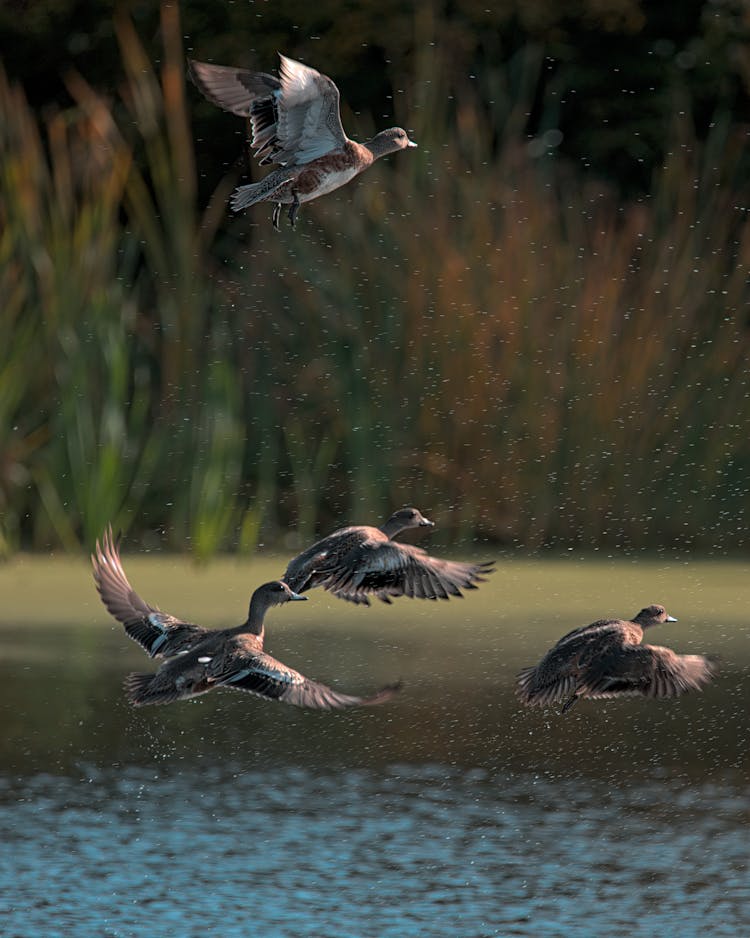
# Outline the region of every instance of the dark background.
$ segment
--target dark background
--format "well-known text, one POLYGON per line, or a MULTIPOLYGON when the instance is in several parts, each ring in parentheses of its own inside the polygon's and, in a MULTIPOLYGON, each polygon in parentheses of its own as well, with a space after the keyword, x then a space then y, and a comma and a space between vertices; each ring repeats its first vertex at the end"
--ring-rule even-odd
POLYGON ((497 4, 283 3, 120 4, 48 2, 6 2, 0 11, 0 46, 3 51, 0 287, 6 297, 0 357, 0 551, 89 545, 110 519, 147 545, 165 541, 204 559, 220 549, 295 545, 346 520, 376 521, 404 502, 414 502, 438 520, 443 538, 523 548, 697 549, 718 554, 746 546, 748 443, 748 19, 741 3, 497 4), (235 183, 260 175, 247 158, 242 122, 213 107, 184 82, 184 56, 273 71, 278 50, 320 68, 339 83, 345 128, 360 141, 393 122, 404 125, 420 149, 392 156, 350 187, 305 208, 297 231, 272 232, 266 205, 233 217, 225 202, 235 183))

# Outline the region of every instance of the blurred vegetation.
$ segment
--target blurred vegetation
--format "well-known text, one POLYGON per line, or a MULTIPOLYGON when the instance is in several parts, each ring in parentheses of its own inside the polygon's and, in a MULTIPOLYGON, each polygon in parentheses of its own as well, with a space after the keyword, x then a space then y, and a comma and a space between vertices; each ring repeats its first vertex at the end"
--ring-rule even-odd
MULTIPOLYGON (((715 552, 746 546, 750 443, 747 436, 749 323, 748 132, 741 120, 743 58, 722 71, 723 90, 698 94, 664 50, 629 73, 648 82, 646 62, 661 62, 653 97, 633 85, 632 113, 580 118, 566 157, 560 152, 573 72, 548 55, 550 42, 594 42, 593 8, 583 4, 578 31, 542 4, 503 14, 508 30, 495 33, 487 14, 464 3, 450 17, 436 6, 362 6, 358 34, 351 9, 337 22, 332 2, 318 5, 314 14, 291 2, 257 42, 265 57, 239 53, 253 23, 233 5, 185 4, 186 23, 227 21, 192 51, 199 57, 271 68, 275 48, 305 57, 339 79, 336 62, 353 63, 384 15, 391 17, 390 47, 376 46, 361 84, 339 81, 350 107, 385 92, 384 76, 392 76, 396 115, 421 146, 373 168, 364 180, 304 209, 297 231, 272 232, 267 205, 229 219, 225 202, 242 169, 241 124, 185 90, 183 32, 175 4, 163 4, 157 25, 137 3, 88 39, 114 43, 107 65, 118 81, 93 86, 59 59, 66 87, 55 107, 33 108, 19 84, 0 74, 0 555, 25 547, 89 545, 109 520, 152 544, 157 533, 203 560, 225 546, 250 550, 261 540, 290 547, 347 519, 376 521, 396 505, 412 501, 437 518, 447 539, 477 538, 514 546, 694 547, 715 552), (215 122, 227 172, 213 157, 218 140, 191 126, 193 112, 215 122), (295 21, 321 36, 316 45, 289 42, 295 21), (616 186, 585 167, 603 167, 612 156, 616 186), (591 156, 576 166, 575 145, 591 156), (634 127, 654 119, 648 135, 634 127)), ((647 31, 642 6, 623 0, 610 6, 611 25, 597 23, 603 44, 647 31)), ((345 106, 344 124, 361 140, 389 121, 378 110, 355 117, 345 106)), ((728 58, 743 24, 725 3, 718 46, 728 58)), ((693 4, 704 42, 718 22, 693 4)))

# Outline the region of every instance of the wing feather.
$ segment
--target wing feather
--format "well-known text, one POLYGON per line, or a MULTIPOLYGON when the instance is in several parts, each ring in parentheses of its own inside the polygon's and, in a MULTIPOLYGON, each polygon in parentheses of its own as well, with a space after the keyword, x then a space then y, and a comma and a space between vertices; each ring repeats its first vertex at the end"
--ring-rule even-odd
POLYGON ((299 672, 285 665, 265 652, 249 657, 233 656, 231 669, 209 678, 218 686, 249 692, 267 699, 279 701, 301 707, 326 710, 339 709, 355 706, 369 706, 382 703, 392 698, 400 690, 400 685, 389 685, 370 697, 362 697, 340 693, 323 684, 307 679, 299 672))
POLYGON ((97 541, 92 559, 94 580, 101 599, 110 614, 124 626, 126 633, 152 657, 170 657, 187 651, 208 635, 210 631, 183 621, 147 603, 132 588, 123 569, 119 553, 119 538, 114 538, 112 529, 108 526, 101 539, 97 541))
POLYGON ((195 85, 208 100, 215 105, 238 116, 250 118, 253 108, 259 103, 273 101, 274 96, 278 94, 281 86, 279 79, 270 74, 232 67, 214 65, 193 60, 188 60, 188 74, 195 85))
POLYGON ((307 163, 345 145, 347 138, 342 126, 339 113, 339 91, 332 80, 318 71, 281 54, 281 93, 278 101, 277 146, 273 158, 276 162, 300 164, 307 163))
POLYGON ((344 146, 347 141, 340 119, 338 89, 331 79, 313 69, 281 54, 280 79, 265 73, 192 61, 188 63, 190 77, 205 97, 214 104, 239 116, 249 117, 251 126, 251 144, 261 164, 273 162, 286 166, 302 165, 344 146))
POLYGON ((384 598, 403 596, 426 599, 447 599, 451 596, 460 596, 463 589, 473 589, 495 565, 491 562, 468 563, 442 560, 431 557, 421 548, 392 541, 379 541, 375 543, 365 543, 341 559, 337 567, 319 582, 323 587, 341 598, 358 603, 369 592, 384 598))
POLYGON ((543 706, 568 699, 574 693, 583 698, 606 699, 624 696, 643 696, 653 698, 668 698, 703 688, 715 674, 715 662, 710 658, 698 655, 679 655, 667 648, 619 641, 623 635, 622 623, 597 623, 588 634, 584 629, 573 640, 572 633, 547 653, 537 666, 523 669, 517 677, 516 694, 521 702, 529 706, 543 706))
POLYGON ((710 658, 699 655, 680 655, 668 648, 648 645, 630 646, 626 645, 618 655, 612 655, 602 662, 601 674, 597 681, 593 682, 588 695, 611 696, 634 694, 655 698, 672 698, 693 690, 699 690, 711 680, 715 673, 715 662, 710 658))

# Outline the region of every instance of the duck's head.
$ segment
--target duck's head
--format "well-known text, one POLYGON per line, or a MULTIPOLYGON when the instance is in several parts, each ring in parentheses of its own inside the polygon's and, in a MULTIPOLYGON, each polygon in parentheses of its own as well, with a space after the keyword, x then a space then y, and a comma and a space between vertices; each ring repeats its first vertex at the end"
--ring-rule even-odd
POLYGON ((666 622, 675 622, 679 620, 668 614, 664 606, 659 604, 652 604, 642 609, 635 617, 634 621, 638 622, 643 628, 666 622))
POLYGON ((392 515, 381 529, 390 537, 406 529, 424 527, 434 527, 434 523, 422 515, 418 509, 411 507, 406 507, 398 510, 392 515))
POLYGON ((260 607, 266 609, 291 601, 305 601, 307 597, 294 592, 287 584, 280 580, 266 583, 256 589, 251 599, 250 603, 251 609, 254 607, 260 607))
POLYGON ((271 607, 291 601, 307 600, 307 597, 295 593, 285 582, 279 580, 266 583, 256 589, 251 598, 246 622, 241 629, 261 637, 261 642, 264 632, 264 618, 266 613, 271 607))
POLYGON ((417 144, 410 140, 405 130, 399 127, 392 127, 380 132, 370 141, 366 145, 372 152, 376 158, 405 148, 416 148, 417 144))

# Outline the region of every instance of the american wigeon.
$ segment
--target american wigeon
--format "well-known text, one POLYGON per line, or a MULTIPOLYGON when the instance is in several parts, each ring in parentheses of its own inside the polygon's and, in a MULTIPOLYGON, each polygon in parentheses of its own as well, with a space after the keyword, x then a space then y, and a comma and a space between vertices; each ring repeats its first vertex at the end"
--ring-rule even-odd
POLYGON ((275 203, 272 219, 277 230, 282 203, 290 205, 288 216, 293 228, 300 204, 322 196, 345 184, 382 156, 404 148, 417 146, 400 127, 384 130, 363 145, 349 139, 343 129, 339 112, 339 91, 331 79, 313 69, 281 54, 280 80, 273 75, 188 60, 189 76, 207 99, 225 110, 251 120, 251 145, 261 163, 276 162, 280 167, 258 182, 238 187, 232 196, 231 205, 235 212, 264 200, 275 203))
POLYGON ((558 701, 565 701, 562 712, 567 712, 579 698, 608 698, 631 695, 651 697, 674 697, 688 691, 701 689, 715 674, 715 665, 711 659, 698 655, 678 655, 669 648, 641 644, 644 630, 664 622, 677 622, 661 605, 650 605, 642 610, 631 620, 611 619, 599 620, 587 626, 573 630, 562 638, 550 649, 536 666, 523 669, 518 676, 517 695, 523 704, 543 707, 558 701))
POLYGON ((392 539, 404 529, 435 526, 415 508, 404 508, 395 512, 381 527, 365 526, 352 526, 339 529, 316 543, 293 559, 289 564, 283 578, 298 594, 320 585, 338 597, 357 604, 369 605, 369 594, 386 603, 390 603, 392 597, 404 596, 433 600, 461 596, 461 589, 474 589, 493 568, 494 562, 463 563, 432 558, 421 548, 396 542, 392 539))
POLYGON ((125 626, 126 632, 152 656, 168 658, 155 673, 134 673, 127 677, 124 685, 129 702, 136 706, 167 703, 197 696, 218 688, 246 691, 261 697, 303 707, 326 710, 383 703, 393 697, 401 685, 392 685, 367 698, 340 693, 309 679, 264 652, 264 617, 271 607, 291 601, 306 600, 283 582, 273 581, 261 586, 252 594, 246 621, 233 628, 218 630, 203 629, 161 612, 141 599, 129 585, 120 561, 118 546, 108 530, 92 557, 97 588, 108 611, 125 626))

